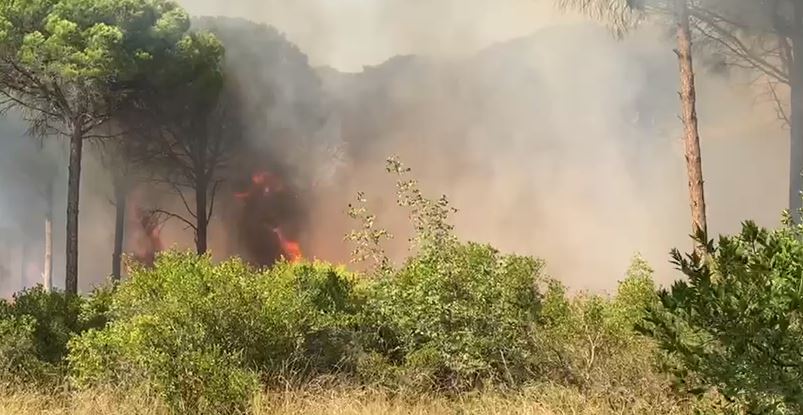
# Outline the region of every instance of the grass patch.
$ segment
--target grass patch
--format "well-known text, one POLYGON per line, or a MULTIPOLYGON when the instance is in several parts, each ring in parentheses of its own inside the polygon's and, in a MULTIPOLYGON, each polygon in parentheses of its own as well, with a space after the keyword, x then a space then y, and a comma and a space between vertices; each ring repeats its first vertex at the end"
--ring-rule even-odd
MULTIPOLYGON (((249 412, 254 415, 351 415, 396 414, 433 415, 464 414, 493 415, 499 414, 520 415, 585 414, 603 415, 612 414, 694 414, 699 405, 688 402, 659 402, 637 398, 626 409, 613 405, 605 395, 587 395, 567 387, 545 384, 526 388, 513 392, 479 392, 452 397, 422 394, 396 394, 379 389, 344 387, 316 387, 312 385, 299 389, 264 392, 256 396, 249 412)), ((51 394, 6 389, 0 391, 0 415, 134 415, 169 415, 169 408, 144 389, 136 392, 108 389, 92 389, 75 392, 60 392, 51 394)))

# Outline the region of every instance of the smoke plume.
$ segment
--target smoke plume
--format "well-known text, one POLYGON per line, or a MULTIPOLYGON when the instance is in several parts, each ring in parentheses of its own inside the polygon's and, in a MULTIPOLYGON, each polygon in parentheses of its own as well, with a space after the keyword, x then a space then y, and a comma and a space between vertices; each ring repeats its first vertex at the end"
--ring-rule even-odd
MULTIPOLYGON (((243 178, 263 168, 280 177, 293 194, 282 220, 288 223, 288 235, 300 241, 305 256, 346 262, 349 249, 342 237, 353 225, 344 212, 358 191, 366 192, 381 224, 397 235, 386 247, 395 260, 405 256, 409 230, 404 214, 394 207, 394 178, 384 173, 384 158, 396 154, 409 165, 429 195, 445 194, 459 211, 453 219, 462 238, 493 244, 501 250, 545 258, 550 273, 576 289, 605 290, 614 287, 634 253, 641 252, 659 271, 658 279, 665 283, 680 276, 668 266, 668 252, 672 247, 691 248, 689 212, 677 106, 677 72, 672 41, 663 27, 647 25, 619 42, 598 25, 556 13, 546 2, 515 0, 366 1, 362 0, 288 2, 276 0, 231 0, 223 6, 212 0, 183 0, 183 4, 195 15, 230 17, 195 19, 195 27, 214 31, 227 47, 227 74, 237 85, 254 155, 242 161, 243 178)), ((711 73, 698 67, 699 111, 711 231, 715 233, 733 232, 743 219, 752 218, 765 225, 775 225, 785 204, 788 140, 770 105, 755 103, 756 92, 745 73, 711 73)), ((99 167, 85 170, 81 218, 81 284, 84 289, 101 280, 110 270, 113 207, 108 203, 108 175, 99 167)), ((0 204, 0 225, 13 224, 36 245, 41 238, 40 201, 18 202, 10 195, 29 188, 30 178, 1 182, 7 196, 0 204)), ((225 202, 212 222, 210 246, 217 257, 239 252, 228 240, 233 228, 225 202)), ((15 169, 7 160, 39 160, 38 150, 9 144, 24 139, 19 131, 3 133, 0 155, 0 174, 15 169)), ((170 223, 163 232, 166 245, 191 246, 192 236, 177 223, 170 223)), ((63 234, 56 234, 56 254, 61 255, 63 234)), ((19 288, 11 276, 0 287, 19 288)), ((63 197, 57 196, 56 214, 62 215, 63 197)), ((56 261, 54 279, 59 284, 61 261, 56 261)), ((67 180, 56 179, 61 195, 67 180)), ((159 203, 178 204, 167 195, 159 203)), ((57 216, 55 230, 64 228, 57 216)))

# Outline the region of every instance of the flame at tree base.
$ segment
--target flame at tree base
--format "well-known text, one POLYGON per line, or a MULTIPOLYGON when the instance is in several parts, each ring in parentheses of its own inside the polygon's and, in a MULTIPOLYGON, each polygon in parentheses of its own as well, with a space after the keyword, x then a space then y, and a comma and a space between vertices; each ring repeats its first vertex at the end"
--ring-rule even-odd
POLYGON ((302 251, 298 242, 286 239, 282 232, 279 228, 274 228, 273 231, 276 235, 278 239, 284 255, 285 259, 293 263, 299 262, 303 257, 302 251))
POLYGON ((292 212, 292 208, 288 206, 288 201, 292 201, 293 195, 282 182, 277 175, 266 171, 256 171, 250 175, 250 180, 245 186, 234 193, 234 199, 238 202, 239 208, 238 216, 240 239, 244 250, 243 254, 247 255, 249 261, 259 266, 269 265, 283 258, 290 262, 299 262, 303 256, 299 242, 287 236, 288 212, 292 212))

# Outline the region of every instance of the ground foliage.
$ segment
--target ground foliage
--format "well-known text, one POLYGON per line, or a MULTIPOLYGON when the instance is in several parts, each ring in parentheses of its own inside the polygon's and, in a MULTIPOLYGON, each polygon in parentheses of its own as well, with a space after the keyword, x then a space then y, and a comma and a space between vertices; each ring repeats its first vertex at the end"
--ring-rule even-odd
MULTIPOLYGON (((11 388, 53 378, 78 397, 107 390, 141 395, 167 413, 254 413, 263 390, 302 389, 320 383, 381 391, 380 396, 440 396, 461 400, 477 392, 515 394, 525 390, 549 390, 569 400, 586 399, 602 411, 629 413, 640 410, 661 413, 716 413, 748 409, 750 395, 743 393, 743 406, 721 402, 717 390, 730 397, 727 383, 714 383, 715 374, 700 362, 709 357, 692 348, 672 351, 673 338, 664 321, 680 324, 682 305, 706 302, 682 302, 683 296, 656 291, 649 265, 637 256, 613 296, 568 293, 566 287, 544 274, 544 261, 524 256, 502 254, 490 246, 459 241, 449 223, 450 207, 446 198, 427 199, 399 161, 389 160, 389 171, 397 177, 398 204, 409 212, 413 231, 410 257, 396 265, 384 256, 374 217, 365 209, 352 216, 368 223, 351 238, 375 265, 359 273, 321 262, 279 263, 267 269, 256 269, 237 259, 214 264, 209 257, 179 252, 163 252, 152 268, 133 266, 129 280, 80 298, 33 289, 0 306, 0 382, 11 388), (696 396, 673 383, 673 375, 659 368, 683 368, 687 379, 714 387, 696 396), (633 327, 652 328, 648 337, 636 332, 633 327)), ((684 270, 709 268, 736 274, 738 261, 769 266, 749 268, 782 279, 796 268, 796 235, 789 229, 771 232, 748 226, 734 249, 722 241, 707 261, 678 260, 684 270)), ((796 332, 793 322, 784 323, 780 313, 794 317, 791 300, 776 304, 775 326, 748 326, 754 336, 761 335, 765 342, 786 340, 771 336, 782 328, 785 337, 796 332)), ((759 382, 776 382, 770 363, 741 384, 742 390, 764 397, 769 389, 758 389, 759 382)), ((756 290, 770 303, 793 292, 793 286, 772 283, 756 290)), ((714 321, 702 320, 708 331, 718 329, 714 321)), ((683 333, 702 329, 687 321, 683 333)), ((737 357, 730 364, 759 364, 737 357)), ((685 287, 694 287, 706 278, 689 280, 685 287)), ((728 370, 721 357, 717 361, 721 370, 728 370)))

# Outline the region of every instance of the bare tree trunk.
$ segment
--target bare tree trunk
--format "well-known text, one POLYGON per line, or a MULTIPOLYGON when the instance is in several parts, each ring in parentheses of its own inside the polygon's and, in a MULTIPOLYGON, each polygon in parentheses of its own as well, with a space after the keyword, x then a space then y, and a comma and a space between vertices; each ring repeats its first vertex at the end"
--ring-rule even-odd
POLYGON ((43 284, 44 289, 48 292, 52 291, 52 273, 53 267, 52 263, 53 251, 53 181, 51 177, 46 188, 46 203, 47 203, 45 219, 45 238, 44 255, 43 284))
POLYGON ((127 197, 127 187, 123 178, 116 178, 114 183, 115 203, 116 210, 115 217, 115 231, 114 248, 112 262, 112 280, 115 282, 120 281, 122 269, 122 259, 124 238, 125 226, 125 220, 127 197))
POLYGON ((205 180, 198 180, 196 184, 196 189, 195 193, 196 199, 196 242, 197 254, 202 255, 208 251, 207 244, 208 222, 207 215, 207 184, 205 180))
MULTIPOLYGON (((696 109, 696 97, 692 55, 692 45, 688 5, 686 0, 676 0, 677 10, 677 34, 678 48, 676 52, 678 57, 680 74, 680 94, 682 118, 684 129, 683 138, 684 142, 688 176, 688 182, 692 220, 692 230, 695 235, 707 233, 706 208, 704 194, 704 186, 696 109)), ((702 248, 698 245, 696 249, 702 248)))
POLYGON ((79 205, 83 136, 83 119, 79 115, 73 122, 73 131, 70 138, 70 145, 67 202, 66 235, 66 256, 65 289, 66 294, 78 294, 78 259, 79 205))
POLYGON ((803 201, 800 196, 803 189, 803 136, 803 34, 798 34, 792 39, 793 45, 793 56, 790 65, 791 103, 790 120, 790 170, 789 193, 789 207, 791 215, 796 224, 801 222, 800 212, 803 201))

